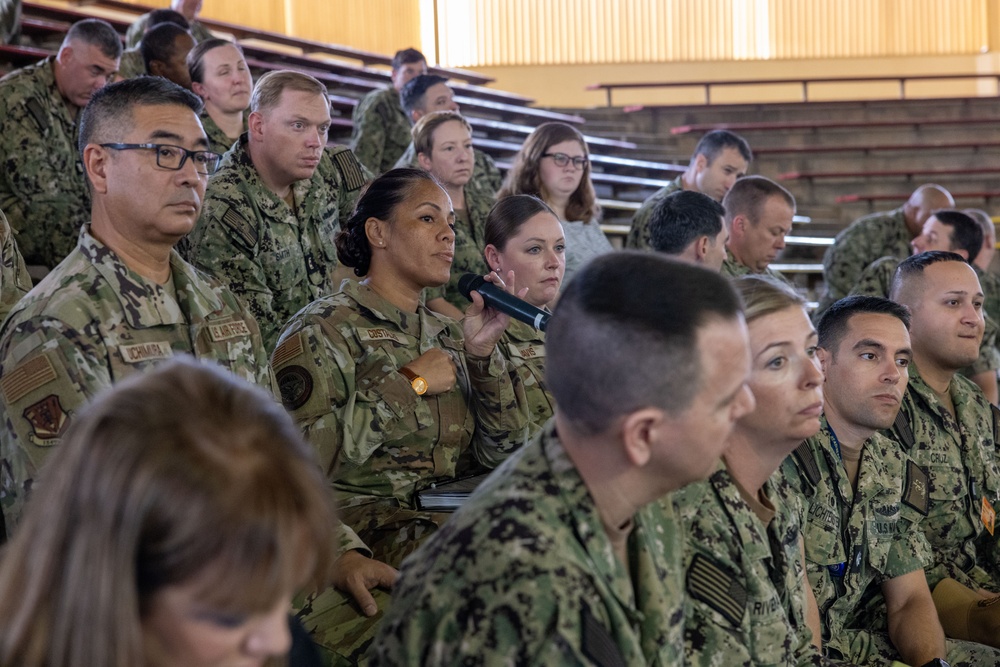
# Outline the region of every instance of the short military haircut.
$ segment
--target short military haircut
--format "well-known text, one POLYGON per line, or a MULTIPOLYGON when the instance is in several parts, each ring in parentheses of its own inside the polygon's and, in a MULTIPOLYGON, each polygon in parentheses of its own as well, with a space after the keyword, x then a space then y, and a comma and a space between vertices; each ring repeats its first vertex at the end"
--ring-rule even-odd
POLYGON ((692 163, 700 155, 704 155, 709 165, 727 148, 736 149, 748 164, 752 162, 753 156, 750 146, 744 138, 732 132, 725 130, 714 130, 702 136, 692 154, 692 163))
POLYGON ((654 250, 675 255, 683 253, 688 246, 702 236, 708 236, 713 243, 722 228, 725 211, 720 203, 699 192, 683 190, 670 194, 658 203, 653 210, 650 220, 651 245, 654 250))
POLYGON ((139 46, 146 70, 151 72, 151 62, 156 61, 167 63, 177 55, 177 38, 182 35, 191 35, 188 31, 173 23, 163 23, 154 27, 144 34, 139 46))
POLYGON ((415 63, 426 62, 426 58, 420 51, 413 48, 406 48, 396 52, 391 62, 391 67, 394 72, 406 64, 415 63))
POLYGON ((180 26, 186 30, 190 30, 190 24, 184 16, 175 10, 169 9, 157 9, 150 12, 146 24, 146 32, 158 25, 166 23, 171 23, 180 26))
POLYGON ((101 19, 84 19, 73 24, 67 32, 61 46, 67 46, 73 41, 78 41, 98 47, 102 54, 109 58, 116 59, 120 58, 123 49, 121 38, 111 25, 101 19))
POLYGON ((779 184, 763 176, 753 175, 737 179, 722 201, 727 225, 731 223, 736 216, 741 215, 746 216, 753 225, 760 222, 764 205, 772 197, 780 197, 794 212, 796 208, 796 203, 792 194, 785 188, 779 184))
POLYGON ((934 212, 933 216, 944 225, 950 227, 950 250, 956 250, 961 249, 966 251, 968 255, 968 262, 972 263, 978 255, 982 247, 983 241, 983 231, 979 223, 964 212, 952 209, 942 209, 934 212))
POLYGON ((983 233, 983 240, 985 245, 991 238, 995 243, 996 235, 996 227, 990 215, 981 209, 974 209, 970 208, 962 211, 978 223, 983 233))
POLYGON ((418 109, 423 110, 425 102, 425 97, 428 89, 433 86, 442 83, 447 83, 448 79, 439 75, 431 74, 423 74, 415 77, 405 84, 400 92, 401 103, 404 110, 409 117, 412 113, 412 111, 418 109))
POLYGON ((655 253, 623 251, 600 256, 585 265, 562 293, 546 332, 546 380, 560 411, 582 433, 595 434, 604 432, 620 417, 645 407, 657 407, 675 415, 687 409, 702 386, 699 331, 714 319, 730 320, 741 314, 740 300, 727 280, 714 272, 655 253))
POLYGON ((874 314, 891 316, 901 321, 908 331, 910 329, 911 319, 908 309, 903 305, 882 297, 863 295, 853 295, 839 300, 830 306, 823 314, 817 326, 818 340, 818 345, 831 353, 835 355, 843 338, 846 334, 852 317, 859 314, 874 314))
POLYGON ((196 114, 201 113, 202 100, 193 93, 178 85, 161 77, 146 77, 128 79, 108 85, 96 91, 81 114, 79 148, 81 154, 89 143, 119 142, 132 126, 132 109, 137 106, 165 106, 174 105, 186 107, 196 114))
POLYGON ((315 94, 327 98, 327 89, 324 84, 309 75, 289 70, 280 70, 266 73, 258 80, 251 95, 250 106, 251 112, 263 113, 277 106, 280 102, 282 94, 286 90, 315 94))
POLYGON ((914 255, 902 261, 894 272, 890 290, 889 298, 896 302, 905 304, 910 299, 906 289, 914 282, 922 279, 925 268, 937 263, 948 262, 957 262, 968 265, 968 261, 956 253, 944 251, 929 251, 914 255))
POLYGON ((448 110, 442 110, 429 113, 421 117, 413 126, 411 133, 416 154, 423 154, 431 158, 433 146, 433 135, 437 128, 448 122, 459 122, 472 134, 471 124, 457 112, 448 110))

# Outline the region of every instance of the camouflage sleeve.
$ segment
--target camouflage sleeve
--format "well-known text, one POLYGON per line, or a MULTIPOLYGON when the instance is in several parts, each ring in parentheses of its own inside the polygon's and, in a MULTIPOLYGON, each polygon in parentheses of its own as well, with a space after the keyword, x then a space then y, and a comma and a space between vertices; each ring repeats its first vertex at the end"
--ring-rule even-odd
POLYGON ((107 351, 99 335, 70 328, 65 322, 50 317, 25 320, 5 332, 2 353, 4 373, 0 386, 4 422, 0 440, 0 451, 3 461, 2 484, 8 531, 16 524, 38 471, 54 447, 58 445, 75 413, 100 391, 111 385, 106 362, 107 351))
POLYGON ((352 214, 363 186, 373 179, 372 171, 360 162, 355 153, 345 146, 335 146, 325 150, 324 155, 328 156, 330 160, 321 160, 319 169, 322 176, 332 190, 337 193, 340 229, 346 228, 348 220, 352 214))
POLYGON ((137 47, 145 32, 146 24, 148 20, 148 14, 143 14, 132 23, 127 29, 125 39, 125 48, 132 48, 137 47))
POLYGON ((4 215, 0 211, 0 321, 4 320, 13 307, 32 287, 25 263, 19 251, 15 240, 4 215))
POLYGON ((981 343, 977 360, 969 368, 962 369, 961 373, 967 377, 1000 369, 1000 352, 996 347, 998 328, 996 321, 988 313, 985 317, 985 326, 983 338, 981 343))
POLYGON ((841 298, 851 293, 865 269, 871 262, 872 249, 864 227, 849 228, 849 227, 837 241, 826 250, 823 262, 823 278, 832 297, 841 298))
POLYGON ((849 294, 875 296, 887 298, 890 290, 893 275, 900 261, 893 257, 883 257, 865 267, 857 281, 848 291, 849 294))
POLYGON ((491 202, 502 186, 503 176, 492 157, 481 151, 475 151, 475 163, 474 167, 477 171, 476 184, 480 190, 488 195, 487 197, 491 202))
POLYGON ((476 420, 476 430, 472 445, 474 456, 483 465, 492 468, 499 464, 524 441, 520 439, 532 423, 525 394, 515 392, 513 377, 517 376, 516 370, 499 349, 499 344, 489 358, 477 359, 466 355, 466 362, 472 395, 472 405, 476 420))
POLYGON ((649 225, 655 203, 651 197, 640 207, 632 217, 630 230, 625 242, 625 249, 631 249, 646 250, 650 248, 650 234, 649 225))
POLYGON ((374 91, 364 97, 355 108, 352 117, 353 125, 350 146, 360 163, 372 173, 379 173, 386 141, 386 121, 379 112, 377 103, 379 99, 378 91, 374 91))

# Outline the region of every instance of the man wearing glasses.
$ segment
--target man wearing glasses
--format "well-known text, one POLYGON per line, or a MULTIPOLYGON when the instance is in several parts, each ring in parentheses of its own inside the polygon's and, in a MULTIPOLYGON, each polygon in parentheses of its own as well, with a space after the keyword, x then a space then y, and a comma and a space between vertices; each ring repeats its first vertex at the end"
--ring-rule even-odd
POLYGON ((197 115, 202 102, 193 94, 159 77, 141 77, 110 85, 95 94, 82 114, 79 145, 92 196, 91 221, 83 225, 76 248, 14 308, 0 331, 0 406, 4 415, 0 435, 0 490, 8 534, 14 527, 41 464, 60 441, 77 411, 99 392, 123 378, 146 369, 176 354, 188 354, 218 363, 248 381, 271 387, 271 375, 257 325, 232 293, 182 260, 173 247, 197 222, 209 174, 217 168, 220 156, 207 150, 208 142, 197 115))
POLYGON ((361 188, 371 176, 347 147, 325 148, 331 121, 326 87, 313 77, 293 71, 273 71, 260 78, 251 97, 248 130, 227 153, 219 171, 209 182, 204 212, 190 238, 189 261, 226 283, 246 305, 259 322, 267 351, 273 349, 282 326, 300 309, 319 297, 336 292, 342 279, 354 273, 334 272, 338 264, 334 238, 351 213, 361 188))

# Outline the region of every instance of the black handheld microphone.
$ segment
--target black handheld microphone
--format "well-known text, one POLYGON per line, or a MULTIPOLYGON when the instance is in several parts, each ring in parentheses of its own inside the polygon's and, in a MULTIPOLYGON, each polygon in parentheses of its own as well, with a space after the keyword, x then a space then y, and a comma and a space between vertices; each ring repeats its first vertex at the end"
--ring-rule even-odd
POLYGON ((492 283, 487 281, 481 276, 471 273, 466 273, 459 280, 458 286, 460 293, 471 301, 471 292, 476 291, 481 295, 487 306, 494 308, 541 331, 545 331, 550 314, 505 291, 492 283))

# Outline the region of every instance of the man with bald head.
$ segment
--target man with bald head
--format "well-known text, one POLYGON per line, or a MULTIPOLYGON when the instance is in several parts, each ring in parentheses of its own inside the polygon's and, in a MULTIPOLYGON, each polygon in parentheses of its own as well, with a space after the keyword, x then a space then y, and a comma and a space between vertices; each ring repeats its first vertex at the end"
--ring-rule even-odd
POLYGON ((902 207, 887 213, 876 213, 860 218, 838 234, 833 245, 828 249, 824 257, 823 272, 826 289, 815 315, 817 319, 829 305, 850 293, 866 267, 881 257, 892 256, 902 259, 911 255, 911 241, 921 234, 925 223, 935 209, 954 208, 954 201, 950 193, 939 185, 925 184, 916 189, 902 207))

